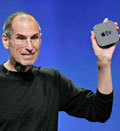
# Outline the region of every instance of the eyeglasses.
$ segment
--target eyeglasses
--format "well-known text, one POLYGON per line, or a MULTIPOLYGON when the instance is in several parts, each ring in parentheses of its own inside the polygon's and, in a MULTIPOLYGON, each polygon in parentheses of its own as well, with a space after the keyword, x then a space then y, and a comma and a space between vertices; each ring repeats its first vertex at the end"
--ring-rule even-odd
POLYGON ((33 35, 32 37, 28 38, 25 36, 20 34, 14 35, 16 36, 12 35, 15 37, 12 38, 10 38, 16 42, 17 45, 18 43, 18 45, 23 47, 27 45, 28 41, 28 40, 33 44, 39 44, 41 41, 40 34, 36 33, 38 34, 33 35))

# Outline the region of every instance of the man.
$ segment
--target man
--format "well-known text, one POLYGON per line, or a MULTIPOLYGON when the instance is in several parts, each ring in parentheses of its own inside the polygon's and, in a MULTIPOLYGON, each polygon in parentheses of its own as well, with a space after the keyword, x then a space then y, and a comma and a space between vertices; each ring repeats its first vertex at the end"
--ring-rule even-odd
MULTIPOLYGON (((38 67, 32 66, 38 57, 41 44, 41 31, 38 23, 34 17, 27 13, 23 12, 17 12, 9 17, 6 21, 3 27, 4 32, 2 35, 2 40, 5 48, 9 50, 10 56, 8 61, 0 65, 0 131, 7 131, 57 131, 58 117, 58 111, 64 111, 71 115, 76 117, 85 118, 90 121, 94 121, 105 122, 110 116, 112 107, 113 95, 111 75, 111 63, 112 55, 115 49, 116 44, 108 48, 103 49, 98 46, 96 41, 94 32, 91 32, 91 36, 92 44, 95 54, 98 60, 98 88, 96 94, 89 90, 81 88, 76 87, 72 82, 58 71, 54 69, 48 68, 38 67)), ((117 31, 119 26, 115 23, 117 31)), ((108 19, 105 19, 104 22, 108 21, 108 19)))

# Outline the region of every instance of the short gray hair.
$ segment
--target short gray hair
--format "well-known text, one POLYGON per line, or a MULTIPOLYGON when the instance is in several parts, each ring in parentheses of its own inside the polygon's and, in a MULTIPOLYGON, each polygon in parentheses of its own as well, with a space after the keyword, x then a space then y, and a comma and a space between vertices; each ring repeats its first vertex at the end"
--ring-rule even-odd
POLYGON ((41 30, 40 26, 38 22, 31 14, 21 11, 20 11, 18 12, 17 12, 9 16, 5 22, 3 26, 3 32, 9 37, 7 38, 11 38, 12 34, 12 23, 15 17, 18 16, 23 15, 27 15, 33 17, 37 23, 38 24, 39 32, 41 32, 41 30))

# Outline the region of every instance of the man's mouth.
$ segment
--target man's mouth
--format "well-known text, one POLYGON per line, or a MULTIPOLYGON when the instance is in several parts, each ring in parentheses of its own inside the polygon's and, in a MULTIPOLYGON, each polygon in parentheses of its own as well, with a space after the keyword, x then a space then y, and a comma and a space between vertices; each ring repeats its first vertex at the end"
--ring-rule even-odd
POLYGON ((34 57, 35 53, 22 53, 22 56, 24 60, 30 60, 34 59, 34 57))
POLYGON ((34 53, 22 53, 22 55, 30 56, 36 54, 34 53))

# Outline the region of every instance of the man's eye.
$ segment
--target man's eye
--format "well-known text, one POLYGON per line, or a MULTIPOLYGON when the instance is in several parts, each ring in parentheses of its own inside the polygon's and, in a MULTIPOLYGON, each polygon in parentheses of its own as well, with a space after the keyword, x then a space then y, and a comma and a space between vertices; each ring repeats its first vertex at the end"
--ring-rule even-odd
POLYGON ((40 38, 37 36, 35 36, 30 39, 35 39, 33 40, 40 38))
POLYGON ((25 40, 25 38, 23 37, 17 37, 18 40, 25 40))

